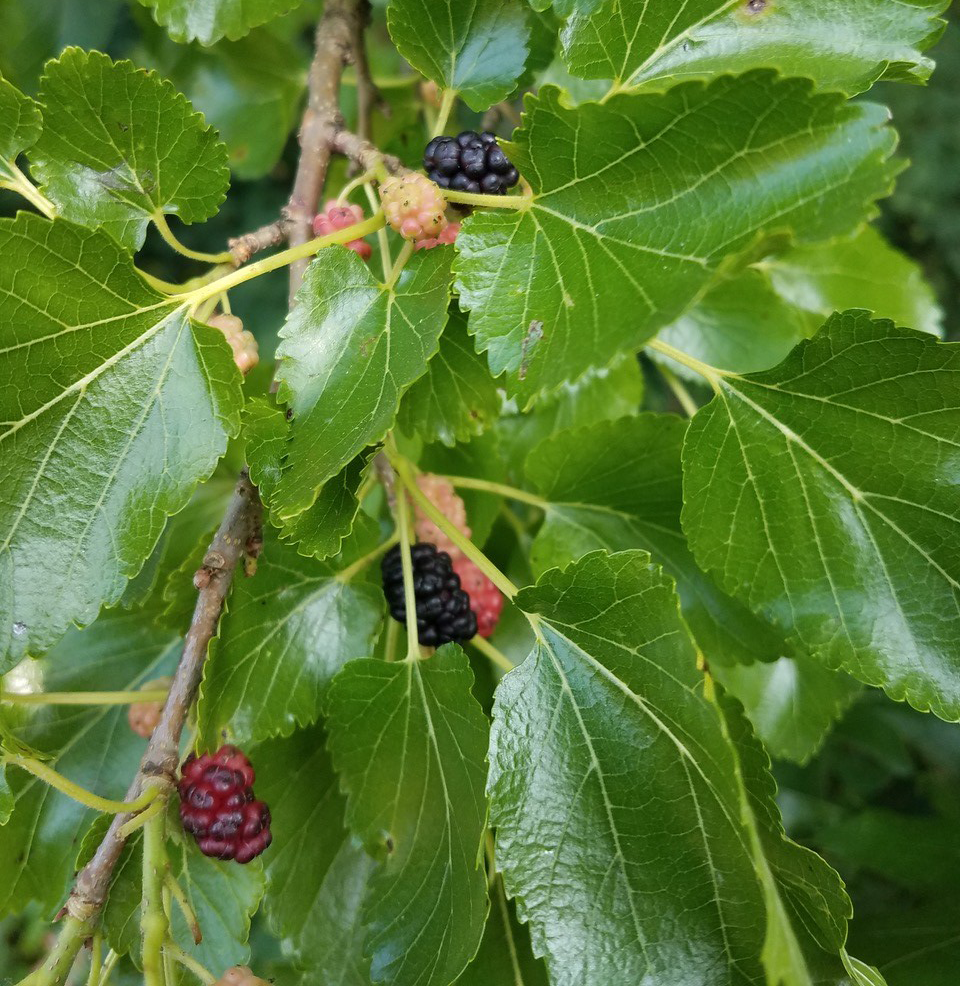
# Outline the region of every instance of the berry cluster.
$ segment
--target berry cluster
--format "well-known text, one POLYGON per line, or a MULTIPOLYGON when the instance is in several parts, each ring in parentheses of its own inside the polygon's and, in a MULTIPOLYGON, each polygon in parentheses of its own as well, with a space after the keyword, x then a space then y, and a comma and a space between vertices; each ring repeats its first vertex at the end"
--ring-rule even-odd
POLYGON ((234 746, 225 745, 214 754, 190 755, 182 766, 178 791, 180 798, 180 816, 184 829, 194 836, 202 853, 215 858, 247 863, 265 850, 271 844, 270 811, 265 803, 255 800, 252 787, 255 777, 253 768, 246 756, 234 746))
POLYGON ((432 139, 425 148, 423 163, 429 178, 442 188, 473 193, 496 194, 505 194, 507 189, 516 185, 519 179, 518 172, 499 146, 495 134, 488 132, 465 131, 454 137, 442 136, 432 139))
POLYGON ((223 314, 217 314, 207 319, 207 324, 218 329, 222 332, 232 349, 235 363, 239 370, 245 375, 259 363, 258 343, 252 333, 244 329, 241 319, 233 315, 223 314))
MULTIPOLYGON (((411 547, 418 639, 422 645, 437 647, 449 642, 470 640, 477 632, 477 619, 470 607, 470 598, 462 589, 459 578, 453 570, 450 557, 446 552, 439 552, 434 544, 418 543, 411 547)), ((399 622, 406 625, 406 613, 401 551, 399 546, 395 546, 383 557, 382 568, 384 592, 392 617, 399 622)))
POLYGON ((460 222, 450 222, 437 237, 426 238, 414 242, 413 247, 414 251, 425 249, 431 249, 437 246, 453 244, 460 230, 460 222))
MULTIPOLYGON (((477 619, 477 631, 481 636, 488 637, 492 634, 498 622, 503 605, 503 596, 494 584, 461 551, 436 525, 418 505, 415 516, 415 530, 418 541, 431 543, 450 556, 455 573, 459 576, 462 588, 469 596, 471 608, 477 619)), ((472 533, 466 519, 466 508, 463 500, 456 493, 451 483, 442 476, 424 473, 417 477, 417 484, 424 494, 464 537, 469 539, 472 533)))
POLYGON ((268 981, 256 976, 250 968, 246 966, 235 966, 226 970, 213 986, 271 986, 268 981))
POLYGON ((453 561, 453 568, 460 579, 462 588, 469 594, 471 608, 477 619, 477 634, 488 639, 497 627, 503 606, 503 595, 490 579, 468 558, 462 556, 453 561))
MULTIPOLYGON (((133 732, 145 739, 149 739, 159 722, 164 704, 163 700, 132 703, 128 709, 128 723, 133 732)), ((147 682, 141 686, 140 691, 149 691, 169 688, 171 681, 170 677, 165 677, 147 682)))
POLYGON ((445 200, 435 184, 423 176, 415 173, 408 173, 403 175, 389 178, 382 183, 379 190, 385 216, 391 227, 406 239, 416 241, 439 237, 448 225, 445 213, 445 200))
MULTIPOLYGON (((466 508, 463 500, 456 493, 451 483, 443 477, 423 472, 417 478, 417 485, 424 495, 465 538, 469 539, 472 533, 466 521, 466 508)), ((415 532, 418 541, 431 543, 441 551, 446 552, 454 562, 462 556, 462 552, 439 528, 426 514, 418 504, 415 510, 415 532)))
MULTIPOLYGON (((365 219, 361 206, 349 204, 341 204, 334 200, 330 200, 324 204, 324 211, 316 215, 313 221, 313 231, 316 236, 324 236, 353 225, 365 219)), ((368 260, 372 253, 372 247, 364 239, 356 239, 344 244, 348 249, 355 251, 363 260, 368 260)))

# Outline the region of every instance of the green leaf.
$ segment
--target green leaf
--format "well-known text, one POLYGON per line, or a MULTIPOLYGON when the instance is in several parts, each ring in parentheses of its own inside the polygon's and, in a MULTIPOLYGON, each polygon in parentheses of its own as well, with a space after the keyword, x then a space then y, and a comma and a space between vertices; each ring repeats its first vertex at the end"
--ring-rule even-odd
MULTIPOLYGON (((687 354, 710 365, 739 372, 749 372, 766 369, 782 360, 797 343, 810 336, 822 322, 777 294, 766 272, 751 267, 733 279, 721 281, 709 291, 701 301, 660 332, 658 338, 687 354)), ((650 351, 656 362, 665 364, 678 375, 698 382, 702 379, 696 372, 664 355, 650 351)))
POLYGON ((467 333, 465 316, 454 310, 440 339, 439 349, 428 364, 427 371, 408 391, 401 402, 398 422, 403 431, 410 435, 416 435, 426 442, 440 441, 450 446, 484 432, 498 416, 501 403, 497 388, 482 358, 478 356, 467 333))
POLYGON ((41 82, 40 99, 44 107, 44 128, 30 158, 44 190, 64 217, 89 227, 102 227, 128 248, 136 249, 142 246, 151 216, 173 213, 185 224, 205 220, 216 213, 225 196, 229 181, 225 146, 170 82, 137 68, 129 61, 114 62, 103 53, 67 48, 57 60, 48 63, 41 82))
POLYGON ((447 984, 457 977, 478 950, 487 913, 486 877, 481 865, 487 808, 483 792, 488 724, 471 693, 473 677, 461 648, 448 644, 429 659, 389 663, 368 659, 349 663, 334 680, 328 694, 327 711, 331 755, 348 796, 348 825, 382 862, 372 879, 365 909, 372 980, 401 986, 447 984))
POLYGON ((517 920, 504 895, 501 882, 498 878, 490 889, 490 911, 479 950, 475 958, 456 981, 456 986, 549 986, 544 963, 533 955, 530 945, 528 931, 517 920))
MULTIPOLYGON (((767 754, 754 735, 739 703, 722 694, 717 701, 724 718, 724 731, 737 753, 737 768, 742 786, 742 812, 767 907, 767 934, 762 956, 770 982, 787 986, 812 986, 814 969, 819 965, 815 953, 820 949, 837 958, 846 939, 848 922, 853 910, 839 875, 819 856, 786 837, 776 799, 776 785, 769 771, 770 763, 767 754)), ((833 961, 837 972, 841 963, 833 961)))
POLYGON ((686 424, 676 416, 647 414, 558 434, 539 445, 527 458, 527 475, 536 489, 549 501, 544 522, 531 548, 531 563, 536 574, 566 564, 595 549, 641 548, 650 552, 676 580, 685 617, 708 660, 725 663, 776 659, 787 649, 782 639, 740 603, 723 593, 710 577, 697 567, 680 528, 681 487, 682 483, 680 456, 686 424))
POLYGON ((530 31, 524 5, 518 0, 390 0, 387 12, 390 35, 400 52, 414 68, 443 88, 456 90, 473 110, 482 111, 513 93, 526 61, 530 31))
POLYGON ((10 463, 0 501, 0 645, 0 670, 27 654, 38 655, 53 645, 72 621, 86 624, 95 618, 102 604, 113 605, 151 552, 168 516, 183 508, 197 483, 209 476, 238 426, 241 383, 222 333, 189 320, 186 308, 149 289, 135 272, 129 256, 107 235, 21 212, 15 220, 0 220, 0 347, 6 351, 0 367, 0 451, 10 463))
POLYGON ((866 227, 854 237, 822 244, 797 247, 762 263, 775 290, 785 299, 805 311, 825 318, 834 312, 852 308, 868 308, 876 315, 916 329, 940 335, 942 315, 933 292, 916 263, 887 243, 873 227, 866 227))
POLYGON ((12 178, 15 174, 10 167, 15 161, 19 154, 31 147, 39 137, 42 126, 40 108, 36 102, 22 93, 8 81, 0 77, 0 180, 12 178))
MULTIPOLYGON (((283 523, 274 509, 269 515, 272 522, 280 524, 279 533, 283 539, 297 543, 299 553, 319 558, 325 558, 338 552, 344 539, 351 533, 360 507, 360 502, 357 495, 365 469, 364 457, 357 457, 322 487, 314 503, 306 510, 283 523)), ((262 499, 269 505, 274 505, 276 489, 279 482, 289 429, 283 411, 264 399, 258 399, 249 403, 244 412, 244 432, 251 477, 258 486, 262 499)))
POLYGON ((262 28, 233 43, 223 41, 208 49, 193 45, 185 47, 167 40, 156 46, 156 53, 150 64, 174 83, 217 131, 227 147, 230 168, 235 177, 246 180, 261 178, 277 164, 289 134, 297 122, 309 61, 301 47, 279 37, 269 28, 262 28))
POLYGON ((269 740, 251 753, 258 769, 257 794, 270 805, 274 842, 265 858, 267 884, 264 905, 270 927, 303 970, 326 986, 369 986, 369 963, 363 956, 364 929, 362 919, 362 905, 374 863, 347 831, 344 819, 346 803, 326 751, 324 732, 317 726, 284 739, 269 740))
POLYGON ((960 421, 960 356, 956 345, 940 343, 929 335, 870 320, 865 312, 849 312, 833 316, 815 338, 798 346, 780 366, 763 373, 718 378, 718 396, 692 420, 684 445, 684 529, 699 563, 760 614, 781 626, 798 647, 832 668, 842 667, 864 682, 881 686, 893 697, 952 720, 960 716, 960 520, 956 499, 960 421))
MULTIPOLYGON (((95 813, 19 769, 7 767, 8 779, 15 801, 14 811, 0 838, 0 910, 20 911, 30 900, 38 900, 46 911, 59 905, 75 870, 77 846, 95 813)), ((25 663, 4 677, 4 688, 14 691, 132 690, 151 679, 170 672, 180 649, 180 639, 169 631, 155 628, 139 614, 118 611, 104 615, 87 631, 72 630, 44 659, 25 663)), ((145 745, 127 726, 124 706, 36 706, 12 708, 4 705, 0 714, 14 728, 17 739, 52 756, 51 765, 72 781, 104 797, 121 799, 138 767, 145 745)))
POLYGON ((715 676, 743 705, 755 730, 772 756, 804 764, 817 752, 831 728, 861 691, 859 684, 843 673, 829 670, 801 653, 769 663, 714 665, 711 669, 715 676))
POLYGON ((6 825, 10 818, 15 806, 15 798, 8 778, 6 772, 6 764, 0 767, 0 826, 6 825))
POLYGON ((424 371, 435 350, 446 319, 450 279, 448 250, 425 250, 415 254, 390 289, 377 281, 365 263, 352 251, 334 248, 325 250, 309 265, 295 306, 280 333, 283 340, 278 350, 279 399, 289 405, 292 413, 285 465, 275 495, 277 511, 286 520, 311 507, 323 485, 366 447, 381 440, 393 424, 402 394, 424 371))
POLYGON ((167 29, 172 39, 183 42, 197 40, 207 46, 224 37, 234 41, 241 38, 254 27, 267 22, 295 8, 303 0, 139 0, 143 5, 150 8, 156 21, 167 29))
MULTIPOLYGON (((888 244, 872 227, 865 227, 853 237, 794 248, 768 258, 734 278, 719 282, 697 305, 659 333, 662 340, 707 364, 740 373, 767 369, 784 359, 795 344, 814 334, 829 314, 852 307, 872 309, 877 315, 939 335, 942 314, 918 266, 888 244)), ((700 381, 699 374, 661 354, 653 354, 656 361, 668 364, 677 374, 700 381)))
POLYGON ((219 733, 224 728, 240 742, 256 741, 275 735, 288 735, 297 727, 316 722, 321 712, 321 703, 329 682, 346 662, 371 653, 382 619, 383 599, 381 587, 340 579, 334 564, 300 556, 294 547, 267 541, 254 577, 237 581, 205 667, 198 709, 198 725, 209 746, 216 746, 219 733))
POLYGON ((634 349, 680 314, 719 274, 743 258, 754 259, 764 243, 788 233, 807 241, 847 232, 871 214, 873 200, 887 193, 898 165, 887 160, 896 141, 882 106, 845 103, 838 94, 812 94, 810 82, 756 73, 678 86, 666 93, 616 97, 605 103, 566 108, 559 90, 548 86, 526 101, 524 122, 508 152, 535 192, 530 207, 514 212, 488 212, 467 218, 457 240, 460 304, 470 310, 470 327, 495 376, 506 372, 505 387, 529 400, 542 389, 576 377, 589 367, 607 365, 621 351, 634 349))
POLYGON ((864 90, 880 77, 919 83, 929 77, 934 63, 921 54, 941 35, 945 23, 936 17, 948 6, 946 0, 912 0, 892 7, 886 0, 801 0, 784 4, 773 0, 693 0, 680 7, 630 0, 609 0, 596 10, 593 2, 570 18, 563 35, 564 53, 573 73, 588 78, 613 78, 619 88, 668 86, 681 79, 707 77, 761 67, 774 68, 783 75, 811 77, 822 87, 854 93, 864 90))
POLYGON ((517 898, 519 918, 530 923, 534 952, 545 956, 552 986, 587 982, 631 986, 639 982, 760 983, 764 907, 748 839, 741 822, 741 799, 733 751, 723 734, 717 708, 704 699, 694 648, 681 621, 673 586, 643 551, 630 551, 611 556, 596 551, 562 571, 554 569, 515 597, 518 607, 539 617, 539 639, 529 658, 502 679, 497 691, 490 748, 491 821, 497 832, 496 857, 509 893, 517 898))
MULTIPOLYGON (((260 860, 242 866, 205 857, 189 835, 179 834, 168 839, 167 845, 172 874, 180 883, 203 931, 203 941, 197 946, 179 908, 174 905, 171 911, 172 935, 177 944, 207 968, 222 970, 250 959, 250 949, 248 943, 251 920, 258 907, 264 891, 263 869, 260 860)), ((142 839, 126 847, 112 879, 103 919, 106 942, 117 952, 130 955, 139 966, 140 911, 142 896, 142 839)), ((176 812, 170 811, 168 831, 174 833, 176 812)))
POLYGON ((632 353, 606 367, 588 371, 573 384, 565 384, 552 394, 541 397, 528 413, 503 414, 497 427, 504 446, 504 457, 521 473, 526 454, 543 440, 559 432, 636 414, 640 411, 644 388, 642 371, 638 360, 632 353))

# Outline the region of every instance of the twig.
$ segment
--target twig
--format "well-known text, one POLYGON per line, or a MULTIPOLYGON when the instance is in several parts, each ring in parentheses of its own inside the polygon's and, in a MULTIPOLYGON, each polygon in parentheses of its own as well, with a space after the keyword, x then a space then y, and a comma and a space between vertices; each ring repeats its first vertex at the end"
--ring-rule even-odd
MULTIPOLYGON (((365 39, 365 31, 371 20, 371 7, 370 0, 360 0, 359 11, 354 26, 353 50, 356 75, 357 105, 357 133, 363 140, 370 140, 372 136, 371 122, 374 105, 385 106, 373 81, 368 60, 365 39)), ((355 163, 354 167, 360 170, 360 166, 355 163)))
MULTIPOLYGON (((215 632, 224 600, 237 565, 245 550, 256 544, 260 534, 261 505, 257 491, 243 470, 224 517, 204 559, 204 570, 211 576, 200 590, 181 658, 173 678, 166 703, 126 797, 129 802, 138 798, 149 785, 172 786, 178 765, 180 735, 200 680, 208 644, 215 632)), ((97 851, 80 873, 66 906, 68 914, 82 922, 89 922, 105 903, 111 877, 125 843, 119 829, 132 817, 129 812, 116 815, 97 851)))
POLYGON ((287 240, 286 222, 281 218, 250 232, 229 240, 228 245, 236 266, 242 266, 255 254, 269 248, 280 245, 287 240))
MULTIPOLYGON (((323 187, 331 154, 333 137, 344 126, 339 107, 340 83, 343 69, 354 61, 354 39, 362 28, 361 0, 327 0, 323 14, 317 26, 314 57, 308 78, 308 102, 301 124, 299 136, 301 151, 291 196, 284 210, 289 245, 296 246, 307 242, 313 237, 312 223, 323 187)), ((299 288, 309 259, 304 259, 291 264, 289 297, 291 304, 299 288)))
POLYGON ((403 174, 409 170, 398 157, 381 152, 373 143, 358 134, 340 128, 332 137, 332 147, 334 151, 348 158, 364 171, 375 171, 380 165, 390 174, 403 174))

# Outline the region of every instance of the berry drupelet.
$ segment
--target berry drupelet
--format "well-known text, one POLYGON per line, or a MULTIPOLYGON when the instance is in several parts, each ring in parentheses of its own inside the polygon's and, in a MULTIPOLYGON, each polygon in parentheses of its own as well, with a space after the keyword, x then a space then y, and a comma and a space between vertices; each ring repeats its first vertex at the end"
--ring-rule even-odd
POLYGON ((505 194, 507 189, 516 185, 519 179, 518 172, 499 146, 495 134, 487 132, 464 131, 456 137, 439 136, 431 140, 425 148, 424 165, 430 179, 442 188, 473 193, 494 194, 505 194))
POLYGON ((214 754, 190 755, 182 766, 178 791, 180 798, 180 815, 184 830, 193 834, 202 853, 215 858, 247 863, 265 850, 271 844, 270 811, 266 804, 255 799, 253 790, 254 770, 246 756, 234 746, 225 745, 214 754))
MULTIPOLYGON (((419 642, 423 645, 437 647, 445 643, 470 640, 477 633, 477 619, 470 607, 470 598, 461 587, 460 579, 453 570, 449 554, 438 551, 435 545, 421 542, 411 546, 411 556, 419 642)), ((383 557, 382 568, 384 593, 393 619, 406 625, 406 614, 401 552, 399 546, 395 546, 383 557)))
POLYGON ((484 638, 491 637, 499 621, 503 606, 503 595, 493 582, 469 559, 462 555, 453 561, 453 569, 460 578, 462 587, 469 595, 471 608, 477 619, 477 633, 484 638))

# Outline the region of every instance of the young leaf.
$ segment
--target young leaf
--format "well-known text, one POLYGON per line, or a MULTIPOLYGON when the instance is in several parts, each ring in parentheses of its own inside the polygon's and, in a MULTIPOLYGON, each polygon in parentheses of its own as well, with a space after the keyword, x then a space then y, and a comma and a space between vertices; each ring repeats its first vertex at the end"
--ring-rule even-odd
POLYGON ((838 94, 812 94, 810 82, 758 73, 678 86, 666 93, 616 97, 603 104, 566 108, 559 90, 549 86, 527 100, 523 127, 509 153, 535 192, 528 209, 477 214, 467 219, 457 241, 459 302, 470 311, 470 326, 495 375, 507 371, 506 387, 527 399, 639 345, 684 310, 719 272, 772 236, 790 232, 800 239, 819 239, 847 232, 871 214, 873 201, 887 192, 898 165, 887 160, 896 141, 883 108, 870 104, 846 104, 838 94))
POLYGON ((14 177, 15 173, 11 168, 19 154, 31 147, 40 135, 42 124, 39 106, 34 100, 26 96, 0 75, 0 182, 14 177))
POLYGON ((156 21, 166 28, 174 40, 183 42, 196 40, 205 45, 211 45, 223 37, 237 41, 254 27, 267 22, 283 14, 297 6, 302 0, 139 0, 143 5, 151 8, 156 21))
POLYGON ((804 764, 818 751, 830 729, 860 693, 862 687, 846 674, 829 670, 802 653, 769 663, 711 665, 711 671, 730 693, 742 704, 756 732, 772 756, 804 764))
MULTIPOLYGON (((74 869, 78 843, 95 813, 18 768, 7 767, 7 777, 16 803, 11 817, 0 837, 0 910, 19 912, 33 899, 49 911, 61 903, 74 869)), ((3 686, 12 690, 36 689, 38 684, 48 691, 99 690, 135 690, 146 681, 170 672, 179 654, 180 640, 169 631, 155 628, 139 614, 116 611, 102 616, 93 627, 83 631, 73 630, 44 659, 24 665, 7 676, 3 686)), ((4 705, 0 714, 15 729, 16 738, 54 757, 50 764, 70 780, 102 796, 121 800, 138 766, 145 744, 126 724, 127 709, 121 706, 33 706, 25 711, 4 705)))
POLYGON ((185 506, 196 484, 210 475, 239 423, 240 380, 221 332, 190 321, 185 308, 149 289, 135 272, 129 256, 106 234, 21 212, 15 220, 0 220, 0 339, 5 352, 0 368, 0 452, 9 462, 0 507, 0 671, 26 654, 41 654, 57 640, 71 622, 89 623, 103 604, 113 605, 154 547, 166 517, 185 506))
POLYGON ((628 547, 647 549, 676 581, 685 617, 708 660, 726 663, 775 659, 787 650, 783 639, 740 603, 723 593, 710 577, 697 567, 680 528, 681 486, 682 481, 680 455, 686 424, 676 416, 647 414, 557 434, 534 449, 527 459, 527 476, 549 502, 544 523, 531 548, 531 563, 536 574, 566 564, 595 549, 617 550, 628 547))
POLYGON ((406 986, 446 986, 459 975, 478 949, 487 913, 486 877, 480 861, 487 813, 483 791, 487 722, 471 693, 473 677, 461 648, 449 644, 427 660, 410 660, 392 664, 370 659, 350 662, 332 682, 327 702, 330 751, 348 795, 348 825, 382 861, 372 880, 365 908, 372 981, 406 986))
POLYGON ((482 111, 508 96, 515 88, 526 61, 530 31, 524 4, 517 0, 390 0, 387 13, 390 35, 400 52, 414 68, 443 88, 455 90, 473 110, 482 111))
POLYGON ((425 250, 415 254, 391 288, 379 283, 361 259, 350 250, 335 248, 323 250, 308 268, 296 304, 281 332, 283 341, 278 349, 279 399, 289 405, 293 413, 287 447, 287 458, 274 497, 278 514, 286 520, 310 508, 322 486, 364 448, 380 440, 393 423, 402 393, 425 371, 446 321, 450 279, 448 250, 425 250))
POLYGON ((684 529, 699 563, 758 612, 780 625, 807 653, 925 711, 955 720, 960 713, 960 516, 955 496, 960 438, 960 354, 956 345, 939 343, 929 335, 871 320, 863 311, 832 316, 813 340, 800 344, 781 365, 765 373, 717 378, 718 396, 692 420, 684 445, 684 529))
MULTIPOLYGON (((324 484, 315 501, 308 509, 283 523, 279 530, 280 538, 297 543, 300 554, 321 558, 336 554, 353 527, 361 505, 357 495, 365 469, 363 457, 357 457, 346 465, 343 470, 324 484)), ((264 399, 256 399, 246 406, 244 416, 244 434, 251 477, 258 487, 263 501, 269 505, 274 502, 275 490, 280 478, 289 428, 282 410, 264 399)), ((276 511, 270 510, 270 521, 281 523, 276 511)))
POLYGON ((363 956, 364 929, 361 909, 374 863, 347 831, 344 819, 346 803, 326 751, 323 730, 315 726, 282 739, 269 740, 250 754, 257 770, 257 794, 270 805, 274 842, 265 860, 267 888, 263 903, 271 929, 293 954, 297 965, 326 986, 370 986, 369 963, 363 956))
POLYGON ((934 62, 921 54, 941 35, 945 23, 936 17, 948 6, 946 0, 915 0, 892 8, 885 0, 793 0, 787 4, 772 0, 693 0, 678 7, 635 0, 609 0, 598 7, 593 2, 574 14, 563 33, 564 54, 573 73, 588 78, 613 78, 619 88, 668 86, 683 78, 707 77, 761 67, 775 68, 780 74, 813 78, 821 87, 859 93, 879 78, 919 82, 929 77, 934 62))
POLYGON ((90 227, 102 227, 127 248, 136 249, 142 245, 151 216, 174 213, 184 224, 205 220, 216 213, 225 196, 229 181, 225 146, 170 82, 137 68, 129 61, 114 62, 105 54, 68 47, 58 59, 47 64, 41 83, 40 99, 44 107, 44 129, 30 157, 45 193, 54 201, 63 217, 90 227))
POLYGON ((246 742, 289 733, 318 719, 324 694, 331 679, 346 662, 371 653, 383 613, 382 591, 375 585, 340 580, 333 564, 299 556, 295 547, 269 542, 259 561, 255 577, 237 581, 204 670, 197 716, 201 733, 214 746, 220 729, 228 728, 237 741, 246 742))
POLYGON ((733 750, 724 736, 716 707, 704 699, 694 648, 681 621, 672 584, 641 550, 609 556, 597 551, 562 571, 554 569, 516 597, 517 606, 539 616, 539 639, 532 654, 498 686, 490 744, 491 820, 497 831, 496 857, 509 893, 517 897, 519 917, 530 924, 534 952, 545 956, 552 986, 582 983, 629 986, 642 982, 742 984, 761 982, 764 906, 742 817, 733 750))
POLYGON ((484 432, 497 417, 501 403, 495 382, 488 372, 485 362, 476 352, 466 329, 466 317, 454 310, 441 337, 438 351, 428 364, 427 371, 408 391, 401 402, 398 422, 402 430, 409 435, 416 435, 426 442, 440 441, 449 446, 466 441, 484 432))

